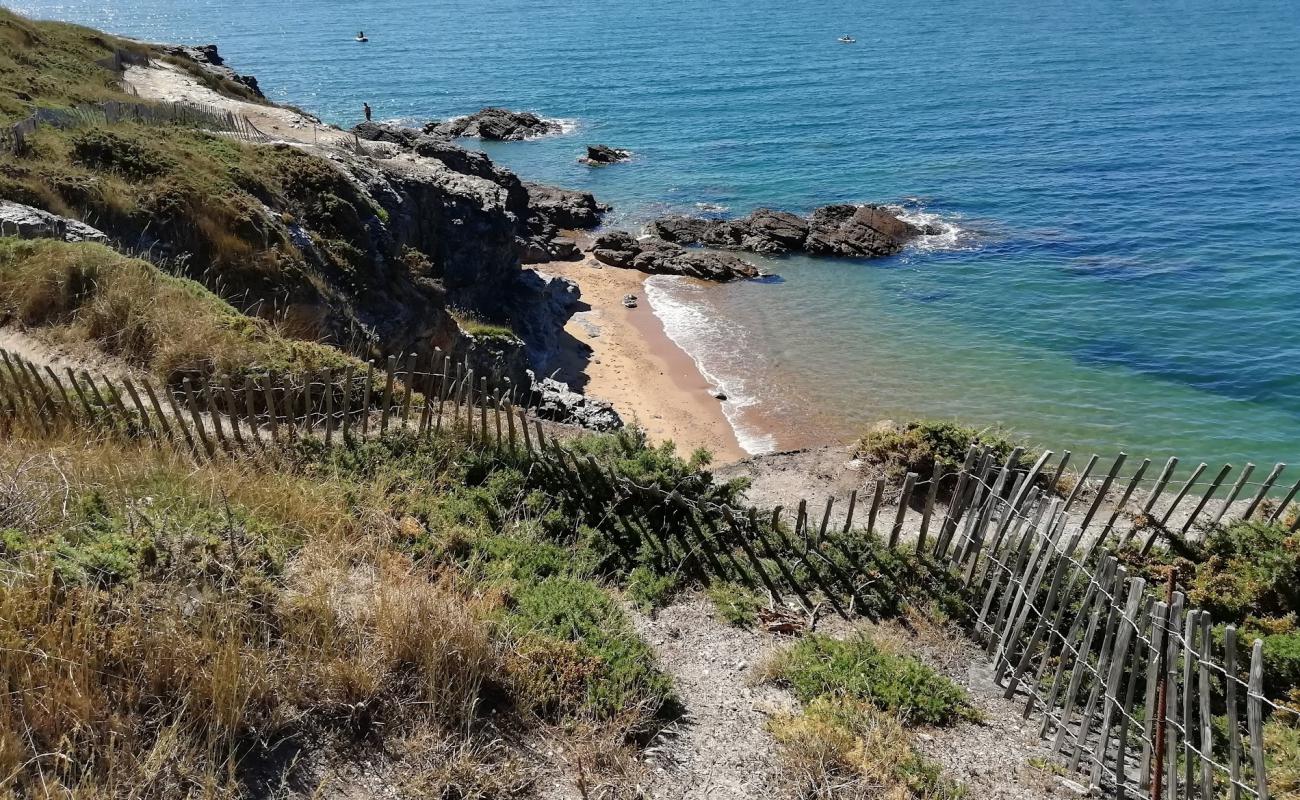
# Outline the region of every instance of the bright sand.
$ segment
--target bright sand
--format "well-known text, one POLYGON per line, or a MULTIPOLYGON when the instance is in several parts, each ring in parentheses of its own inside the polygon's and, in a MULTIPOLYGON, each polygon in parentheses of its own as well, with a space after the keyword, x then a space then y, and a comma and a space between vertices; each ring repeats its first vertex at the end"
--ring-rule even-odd
POLYGON ((700 446, 712 451, 716 464, 733 462, 746 456, 723 412, 720 401, 711 396, 710 387, 691 358, 666 335, 662 324, 651 309, 644 289, 645 273, 600 265, 588 255, 581 261, 553 262, 536 266, 541 273, 573 279, 581 288, 580 308, 565 327, 571 337, 560 358, 562 365, 556 377, 581 388, 588 395, 611 402, 626 422, 641 425, 655 442, 672 440, 683 457, 700 446), (625 308, 622 301, 627 294, 637 295, 637 307, 625 308))

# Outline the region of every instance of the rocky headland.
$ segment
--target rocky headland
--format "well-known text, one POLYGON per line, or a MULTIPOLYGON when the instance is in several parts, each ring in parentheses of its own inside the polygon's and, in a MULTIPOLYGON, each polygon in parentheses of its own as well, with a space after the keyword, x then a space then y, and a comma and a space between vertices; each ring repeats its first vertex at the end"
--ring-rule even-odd
POLYGON ((852 258, 875 258, 896 254, 909 242, 919 237, 940 233, 937 229, 915 225, 901 218, 895 210, 879 205, 834 204, 818 208, 806 217, 782 211, 760 209, 743 218, 722 219, 677 215, 657 219, 648 227, 651 233, 668 242, 766 254, 805 253, 810 255, 852 258))

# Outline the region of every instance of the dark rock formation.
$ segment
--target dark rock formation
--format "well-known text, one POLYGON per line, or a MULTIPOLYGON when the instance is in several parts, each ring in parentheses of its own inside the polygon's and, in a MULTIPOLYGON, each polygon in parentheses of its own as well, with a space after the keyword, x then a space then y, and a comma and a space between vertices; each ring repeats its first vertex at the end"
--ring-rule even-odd
POLYGON ((390 123, 374 122, 367 121, 354 126, 352 132, 361 139, 371 141, 381 141, 396 144, 406 149, 411 149, 419 138, 421 133, 414 129, 390 123))
POLYGON ((195 64, 205 72, 215 77, 242 85, 257 97, 264 98, 256 78, 251 75, 240 74, 226 65, 215 44, 193 46, 164 44, 156 46, 160 51, 173 56, 187 59, 195 64))
POLYGON ((633 269, 648 273, 685 275, 711 281, 720 282, 758 277, 759 270, 744 260, 732 255, 691 250, 676 244, 653 238, 640 240, 625 232, 617 231, 598 236, 593 243, 592 255, 599 261, 614 267, 633 269))
POLYGON ((566 278, 548 276, 527 268, 521 274, 509 299, 507 309, 513 321, 514 330, 525 342, 528 357, 534 369, 544 374, 548 372, 552 360, 558 353, 564 325, 576 308, 580 299, 580 289, 576 283, 566 278))
POLYGON ((524 186, 528 192, 528 203, 531 210, 561 228, 572 229, 581 229, 592 228, 599 224, 601 215, 609 210, 608 206, 598 203, 590 193, 533 183, 525 182, 524 186))
POLYGON ((628 161, 631 157, 631 151, 620 148, 615 148, 600 144, 587 145, 587 154, 578 160, 582 163, 593 166, 598 166, 628 161))
POLYGON ((562 132, 562 126, 556 121, 544 119, 530 112, 516 112, 501 108, 489 107, 470 115, 445 122, 425 125, 425 133, 445 137, 473 137, 495 141, 517 141, 562 132))
POLYGON ((109 238, 106 234, 91 226, 77 220, 60 216, 25 205, 0 199, 0 236, 13 236, 26 239, 39 238, 51 238, 71 242, 90 242, 109 243, 109 238))
POLYGON ((623 421, 609 403, 585 396, 571 391, 563 384, 548 377, 534 383, 533 410, 537 416, 555 421, 576 424, 589 429, 599 431, 615 430, 623 427, 623 421))
POLYGON ((818 208, 806 219, 787 212, 759 209, 745 218, 725 220, 673 215, 651 223, 650 230, 667 241, 682 244, 699 244, 715 248, 773 254, 804 252, 815 255, 861 258, 881 257, 897 253, 909 241, 919 236, 933 234, 935 230, 914 226, 884 206, 839 204, 818 208))

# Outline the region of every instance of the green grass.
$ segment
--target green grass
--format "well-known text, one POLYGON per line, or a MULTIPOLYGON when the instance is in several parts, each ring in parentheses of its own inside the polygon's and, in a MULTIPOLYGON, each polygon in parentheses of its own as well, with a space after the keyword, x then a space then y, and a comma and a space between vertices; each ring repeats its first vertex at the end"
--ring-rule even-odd
POLYGON ((979 718, 963 689, 912 657, 896 655, 881 649, 865 634, 858 634, 844 641, 817 634, 807 637, 777 657, 772 669, 776 677, 790 688, 803 703, 810 703, 818 698, 847 698, 869 704, 882 711, 888 712, 908 724, 948 725, 979 718))
POLYGON ((756 621, 758 612, 767 605, 764 599, 756 592, 744 586, 733 583, 722 582, 709 585, 707 595, 714 605, 720 618, 729 624, 741 627, 749 627, 756 621))
POLYGON ((492 340, 502 340, 517 341, 519 336, 507 325, 485 321, 477 316, 463 311, 455 311, 451 314, 462 331, 474 337, 492 340))

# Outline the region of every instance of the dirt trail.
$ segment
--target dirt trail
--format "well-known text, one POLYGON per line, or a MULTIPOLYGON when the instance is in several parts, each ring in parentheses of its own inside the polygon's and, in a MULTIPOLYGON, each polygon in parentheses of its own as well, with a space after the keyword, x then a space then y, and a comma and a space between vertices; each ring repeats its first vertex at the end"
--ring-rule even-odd
POLYGON ((634 613, 635 627, 655 650, 664 669, 671 674, 687 713, 683 720, 659 736, 647 757, 652 775, 648 788, 652 797, 677 800, 738 800, 771 796, 771 781, 778 766, 775 744, 765 725, 773 713, 797 711, 799 705, 788 692, 769 685, 751 685, 753 672, 781 642, 764 633, 739 629, 719 622, 708 599, 698 595, 660 611, 654 618, 634 613))
POLYGON ((139 373, 122 362, 105 355, 89 346, 51 344, 38 337, 11 327, 0 327, 0 349, 22 357, 40 367, 49 366, 61 375, 67 367, 79 372, 89 371, 96 375, 136 377, 139 373))
POLYGON ((148 67, 131 66, 126 69, 125 80, 140 97, 165 102, 180 102, 203 105, 228 111, 247 118, 261 131, 271 137, 307 145, 334 145, 352 141, 352 135, 342 130, 288 108, 247 102, 222 95, 201 84, 196 78, 179 68, 167 63, 155 62, 148 67))

